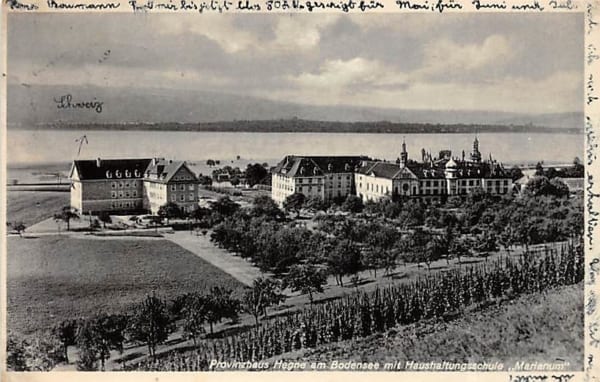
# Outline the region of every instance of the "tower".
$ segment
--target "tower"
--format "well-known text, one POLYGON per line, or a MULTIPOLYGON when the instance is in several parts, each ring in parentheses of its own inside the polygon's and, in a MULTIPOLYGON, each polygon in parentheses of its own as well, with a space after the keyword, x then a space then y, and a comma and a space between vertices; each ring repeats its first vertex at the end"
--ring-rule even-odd
POLYGON ((405 167, 407 163, 408 159, 408 154, 406 150, 406 144, 404 139, 403 137, 402 150, 400 157, 400 165, 403 167, 405 167))
POLYGON ((471 161, 479 163, 481 160, 481 154, 479 150, 479 142, 476 135, 473 144, 473 148, 471 154, 471 161))
POLYGON ((458 194, 457 185, 458 170, 458 166, 452 157, 445 165, 445 171, 446 185, 447 189, 446 191, 447 195, 454 195, 458 194))

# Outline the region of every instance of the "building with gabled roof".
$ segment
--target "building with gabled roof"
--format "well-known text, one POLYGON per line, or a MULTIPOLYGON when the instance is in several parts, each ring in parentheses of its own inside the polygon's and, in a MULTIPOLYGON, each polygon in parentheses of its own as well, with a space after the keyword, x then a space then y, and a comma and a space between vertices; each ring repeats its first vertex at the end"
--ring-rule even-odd
POLYGON ((174 202, 186 211, 192 211, 196 208, 198 201, 198 188, 199 182, 197 177, 183 161, 169 161, 157 158, 129 159, 105 159, 99 158, 95 160, 75 160, 71 168, 70 177, 72 181, 71 192, 71 207, 83 214, 106 212, 117 214, 137 213, 146 212, 157 213, 160 207, 168 202, 174 202))
POLYGON ((123 213, 144 210, 143 197, 143 182, 144 172, 150 163, 152 159, 103 159, 99 158, 95 160, 75 160, 71 168, 70 177, 72 182, 70 195, 71 201, 71 206, 81 213, 98 213, 104 211, 111 211, 123 213))
POLYGON ((364 156, 305 156, 287 155, 272 171, 272 199, 281 205, 289 195, 296 193, 303 193, 307 198, 318 197, 324 200, 330 200, 334 198, 343 198, 355 192, 354 181, 354 173, 360 166, 363 161, 370 160, 364 156))
POLYGON ((153 159, 145 171, 144 182, 144 205, 151 213, 156 214, 160 207, 170 202, 175 203, 186 212, 192 212, 198 205, 198 195, 199 181, 197 176, 189 168, 185 162, 160 159, 153 159))

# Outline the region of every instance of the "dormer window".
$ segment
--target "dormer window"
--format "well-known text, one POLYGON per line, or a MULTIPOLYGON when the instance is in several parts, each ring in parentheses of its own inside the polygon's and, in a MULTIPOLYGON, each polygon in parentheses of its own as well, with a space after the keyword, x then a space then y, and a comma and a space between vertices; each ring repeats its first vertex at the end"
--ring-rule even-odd
POLYGON ((141 175, 139 170, 137 169, 135 169, 134 172, 134 176, 136 177, 140 177, 140 175, 141 175))
POLYGON ((112 178, 112 174, 110 170, 107 170, 106 173, 106 178, 110 178, 108 179, 112 178))
POLYGON ((125 170, 125 174, 126 178, 130 178, 131 176, 131 172, 129 170, 125 170))
POLYGON ((344 169, 346 170, 344 171, 349 171, 350 169, 350 165, 347 163, 346 162, 344 169))

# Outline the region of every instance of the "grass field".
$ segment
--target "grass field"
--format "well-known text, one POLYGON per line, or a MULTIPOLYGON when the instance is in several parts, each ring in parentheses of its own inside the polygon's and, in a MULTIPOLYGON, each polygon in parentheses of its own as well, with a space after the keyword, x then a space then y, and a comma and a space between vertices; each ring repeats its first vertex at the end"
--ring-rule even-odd
POLYGON ((419 362, 441 361, 456 362, 503 362, 506 367, 513 367, 516 362, 556 362, 562 360, 568 362, 567 370, 583 370, 583 286, 579 284, 554 290, 549 292, 523 296, 516 300, 477 312, 471 313, 457 320, 449 322, 424 322, 403 327, 363 339, 338 343, 294 354, 285 354, 277 358, 289 360, 296 358, 306 361, 318 361, 327 362, 335 359, 347 361, 353 360, 359 362, 390 362, 399 361, 403 364, 408 360, 419 362))
POLYGON ((169 298, 194 290, 204 291, 217 284, 241 293, 243 285, 222 271, 182 248, 166 240, 143 240, 77 239, 64 236, 49 236, 32 239, 8 237, 8 278, 7 283, 8 305, 8 329, 17 333, 26 334, 47 329, 66 318, 74 318, 91 315, 98 312, 126 312, 131 304, 141 302, 146 295, 154 290, 160 297, 169 298))
POLYGON ((23 222, 26 226, 30 226, 41 221, 51 217, 63 207, 70 204, 70 195, 68 192, 34 191, 8 191, 7 196, 7 222, 23 222))

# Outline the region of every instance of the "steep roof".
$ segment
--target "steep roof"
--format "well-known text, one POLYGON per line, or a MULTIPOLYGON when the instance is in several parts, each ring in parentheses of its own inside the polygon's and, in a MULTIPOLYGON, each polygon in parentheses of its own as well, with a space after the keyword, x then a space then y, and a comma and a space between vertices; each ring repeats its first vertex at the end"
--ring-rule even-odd
POLYGON ((361 162, 370 158, 363 156, 302 156, 288 155, 274 168, 273 173, 280 174, 292 177, 311 176, 322 176, 325 174, 336 173, 353 172, 360 166, 361 162))
POLYGON ((161 182, 165 182, 166 183, 172 181, 175 175, 182 167, 186 168, 191 175, 193 181, 198 181, 196 175, 189 169, 184 161, 175 161, 160 159, 150 163, 146 170, 146 176, 153 178, 161 182))
POLYGON ((359 168, 358 172, 362 174, 369 175, 373 174, 374 176, 392 179, 401 171, 402 167, 398 164, 387 162, 367 162, 366 165, 359 168))
POLYGON ((142 178, 146 169, 152 160, 144 158, 145 159, 108 159, 86 160, 74 160, 71 175, 73 178, 73 171, 77 171, 77 174, 80 180, 94 180, 115 179, 142 178))

